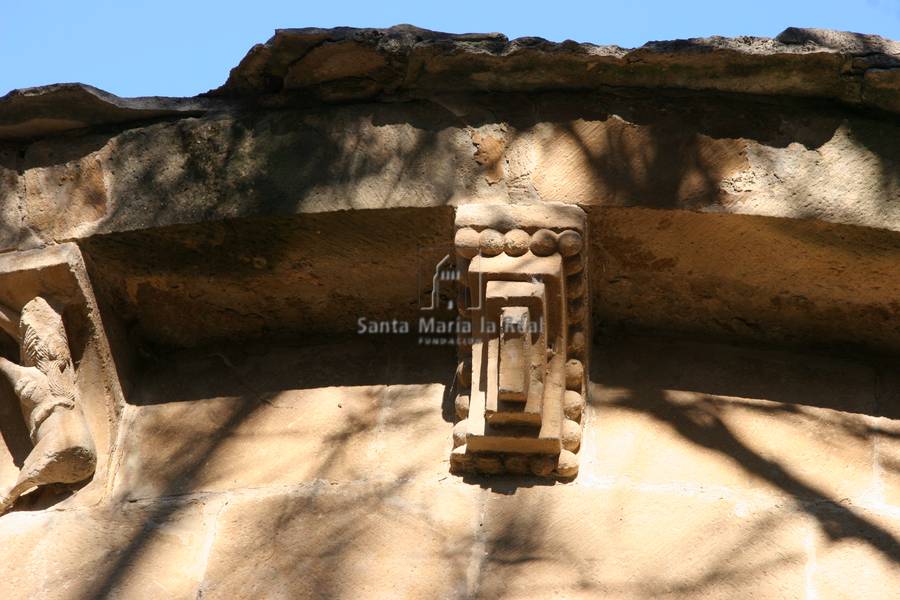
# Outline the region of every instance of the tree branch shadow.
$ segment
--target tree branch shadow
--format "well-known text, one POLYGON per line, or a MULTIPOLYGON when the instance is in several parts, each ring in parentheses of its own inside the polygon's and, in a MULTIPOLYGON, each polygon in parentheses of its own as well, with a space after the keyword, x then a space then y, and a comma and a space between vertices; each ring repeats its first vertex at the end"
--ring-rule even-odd
MULTIPOLYGON (((616 358, 616 350, 607 350, 607 360, 597 360, 593 379, 623 390, 621 398, 611 400, 595 397, 591 401, 602 411, 605 406, 645 415, 670 429, 691 445, 705 449, 773 489, 793 498, 797 510, 810 516, 832 543, 855 540, 866 544, 892 563, 900 563, 900 542, 893 534, 869 519, 842 499, 832 497, 817 485, 807 482, 776 457, 764 456, 749 446, 725 419, 722 408, 747 393, 748 387, 771 391, 772 395, 756 394, 757 398, 768 399, 774 397, 779 402, 740 404, 743 409, 774 415, 802 413, 804 397, 795 395, 799 385, 818 375, 805 371, 806 363, 814 361, 816 357, 796 355, 795 360, 769 381, 748 384, 748 378, 764 379, 767 372, 741 364, 730 368, 719 357, 724 344, 697 344, 690 354, 691 361, 686 363, 682 345, 666 341, 657 345, 649 339, 627 347, 641 356, 636 360, 616 358), (671 390, 691 394, 692 402, 678 402, 672 399, 671 390), (726 398, 717 398, 704 392, 711 388, 726 398), (789 380, 792 373, 798 380, 789 380)), ((838 412, 838 418, 828 421, 827 426, 849 429, 848 433, 863 443, 888 433, 877 426, 858 426, 863 418, 850 419, 843 410, 859 411, 859 407, 849 404, 835 406, 825 398, 819 402, 838 412)), ((760 350, 731 350, 731 360, 746 363, 761 355, 760 350)), ((833 381, 821 381, 822 391, 842 377, 838 372, 833 374, 833 381)), ((816 427, 824 426, 825 422, 813 416, 810 420, 816 427)), ((874 387, 860 391, 863 396, 873 393, 874 387)), ((867 411, 874 411, 874 404, 867 411)))
MULTIPOLYGON (((308 386, 324 390, 353 383, 344 376, 348 358, 372 356, 380 344, 359 340, 360 350, 346 352, 347 348, 327 348, 316 345, 273 349, 265 344, 223 351, 220 347, 173 353, 139 387, 132 410, 156 406, 146 398, 162 393, 174 405, 189 410, 191 402, 217 395, 228 400, 217 405, 226 412, 217 426, 193 428, 189 420, 165 421, 155 435, 174 446, 165 449, 166 471, 165 485, 150 496, 123 500, 150 503, 143 525, 126 546, 113 550, 107 567, 94 575, 83 597, 102 598, 115 596, 126 578, 139 567, 143 553, 196 496, 217 492, 206 487, 207 469, 240 436, 278 436, 288 431, 286 423, 279 434, 278 423, 289 419, 273 419, 272 412, 290 410, 291 419, 301 418, 304 407, 292 405, 282 398, 283 392, 308 386), (153 383, 154 377, 171 377, 172 369, 179 371, 172 386, 153 383), (179 386, 176 382, 192 371, 197 380, 194 385, 179 386), (270 411, 266 427, 259 430, 257 424, 263 411, 270 411), (293 369, 294 362, 305 366, 305 372, 293 369)), ((281 563, 287 574, 313 561, 319 570, 309 578, 320 597, 339 597, 342 570, 354 568, 344 557, 355 548, 354 541, 379 526, 378 518, 359 519, 359 515, 393 514, 393 502, 417 477, 423 467, 417 448, 411 448, 404 462, 369 485, 364 465, 355 465, 357 444, 367 443, 383 429, 414 431, 426 422, 440 421, 436 408, 408 401, 432 383, 436 365, 446 366, 444 354, 418 365, 404 366, 404 350, 394 358, 373 363, 373 371, 358 373, 357 383, 379 384, 365 386, 366 399, 359 398, 352 413, 345 411, 337 426, 326 431, 309 433, 317 442, 311 455, 296 458, 308 464, 298 466, 298 487, 266 492, 271 498, 286 494, 298 500, 285 503, 268 545, 283 527, 303 527, 307 520, 326 512, 328 519, 318 527, 328 532, 314 546, 285 547, 281 563), (334 505, 322 507, 318 489, 328 490, 337 472, 341 473, 336 480, 356 491, 347 497, 337 494, 334 505)), ((283 582, 259 580, 258 586, 276 594, 283 582)), ((450 561, 458 549, 449 538, 443 546, 450 561)), ((220 480, 230 481, 241 474, 226 470, 215 474, 220 480)), ((259 556, 271 554, 273 547, 259 548, 259 556)), ((250 509, 244 518, 264 518, 250 509)), ((265 480, 269 474, 264 470, 257 474, 265 480)), ((333 397, 338 401, 341 397, 336 390, 333 397)))

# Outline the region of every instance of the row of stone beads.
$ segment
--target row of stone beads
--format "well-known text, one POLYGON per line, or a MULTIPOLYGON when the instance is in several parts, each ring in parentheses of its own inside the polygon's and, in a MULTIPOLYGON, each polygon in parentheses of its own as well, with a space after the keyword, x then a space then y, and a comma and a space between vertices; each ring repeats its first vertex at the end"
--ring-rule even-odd
POLYGON ((579 253, 565 258, 563 262, 563 269, 566 279, 566 291, 568 312, 569 344, 567 350, 569 361, 566 365, 566 388, 573 392, 584 393, 584 369, 582 365, 587 349, 587 340, 585 330, 585 323, 588 318, 588 290, 583 254, 579 253), (578 373, 577 379, 573 374, 578 373))
POLYGON ((531 235, 520 229, 514 229, 504 233, 491 229, 485 229, 479 232, 471 228, 461 228, 456 233, 454 241, 457 253, 464 258, 472 258, 479 254, 490 257, 504 253, 516 257, 524 255, 529 250, 537 256, 549 256, 557 252, 566 257, 577 255, 581 250, 583 243, 581 234, 574 230, 566 230, 558 234, 548 229, 540 229, 531 235))
POLYGON ((458 364, 456 374, 456 384, 455 386, 457 395, 454 402, 455 413, 458 419, 464 419, 468 417, 468 413, 470 400, 471 372, 471 362, 468 360, 461 360, 458 364))
POLYGON ((453 448, 451 455, 451 469, 456 472, 474 472, 474 460, 465 453, 465 446, 468 422, 467 420, 469 408, 471 377, 471 367, 469 361, 459 361, 456 374, 456 389, 457 395, 454 403, 455 413, 458 420, 454 425, 452 432, 453 448))
POLYGON ((578 471, 578 458, 573 452, 563 449, 558 456, 538 455, 500 454, 468 454, 465 445, 455 447, 451 454, 451 470, 456 473, 479 473, 493 475, 504 473, 517 474, 530 474, 542 477, 554 475, 566 479, 576 476, 578 471))
POLYGON ((576 454, 580 448, 583 430, 582 419, 585 402, 583 395, 586 391, 583 361, 586 351, 587 342, 584 329, 584 323, 587 318, 587 288, 584 265, 584 256, 580 251, 564 257, 563 267, 566 280, 566 291, 568 310, 569 342, 567 350, 568 358, 565 368, 565 378, 566 388, 563 405, 565 416, 563 424, 562 441, 563 450, 560 455, 556 471, 557 476, 564 478, 574 477, 578 474, 579 460, 576 454))
POLYGON ((567 350, 570 357, 583 360, 585 354, 587 341, 584 330, 584 322, 587 318, 586 279, 584 272, 584 262, 583 255, 579 252, 564 258, 563 268, 566 278, 569 313, 569 341, 567 350))
POLYGON ((567 350, 568 358, 565 368, 565 378, 566 388, 563 407, 565 416, 562 440, 563 450, 560 455, 556 472, 559 477, 575 477, 578 473, 579 459, 576 454, 580 448, 583 429, 584 394, 586 390, 585 382, 584 363, 587 342, 582 324, 590 317, 587 313, 587 282, 584 270, 584 255, 579 252, 564 258, 563 268, 566 279, 566 291, 568 306, 569 346, 567 350))
POLYGON ((584 406, 582 393, 584 378, 584 370, 583 363, 577 359, 571 358, 565 363, 565 384, 566 388, 563 399, 563 406, 564 416, 561 440, 562 450, 555 471, 558 476, 565 478, 574 477, 578 471, 578 459, 577 454, 580 448, 582 436, 582 427, 581 422, 584 406))

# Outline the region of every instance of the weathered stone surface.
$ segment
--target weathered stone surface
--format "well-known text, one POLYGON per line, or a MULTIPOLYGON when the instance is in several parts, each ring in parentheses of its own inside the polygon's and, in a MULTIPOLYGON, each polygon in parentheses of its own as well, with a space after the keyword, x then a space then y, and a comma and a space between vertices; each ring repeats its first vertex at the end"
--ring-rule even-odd
POLYGON ((24 154, 23 164, 28 165, 21 176, 23 221, 33 235, 45 242, 90 236, 115 207, 109 205, 110 201, 108 185, 111 153, 113 149, 103 143, 107 136, 89 136, 72 141, 38 141, 29 145, 24 154))
POLYGON ((710 136, 666 123, 647 127, 615 117, 605 119, 579 119, 565 123, 539 123, 533 129, 534 162, 528 169, 536 191, 541 198, 588 205, 623 206, 646 205, 657 207, 699 208, 722 204, 729 194, 719 182, 746 167, 747 140, 710 136))
MULTIPOLYGON (((138 119, 125 131, 108 130, 11 146, 2 158, 3 244, 18 247, 86 237, 92 234, 228 218, 369 208, 441 206, 474 201, 564 201, 588 205, 680 208, 822 220, 899 230, 896 125, 877 118, 854 116, 833 108, 737 95, 714 96, 656 88, 585 93, 579 73, 579 91, 552 84, 508 95, 486 83, 491 94, 462 94, 463 86, 413 102, 314 107, 290 104, 291 110, 246 112, 227 102, 210 109, 200 101, 118 100, 76 85, 13 94, 7 102, 10 123, 19 116, 48 110, 77 117, 81 104, 51 102, 75 93, 138 119), (165 117, 176 120, 147 124, 165 117)), ((357 81, 353 53, 407 56, 404 44, 420 44, 474 72, 473 56, 493 56, 501 36, 451 36, 402 28, 393 33, 370 30, 284 31, 248 56, 248 69, 267 71, 265 76, 237 69, 232 80, 261 81, 284 76, 299 55, 311 62, 305 81, 323 81, 332 76, 357 81)), ((656 43, 636 52, 701 60, 719 55, 757 57, 776 47, 781 56, 864 61, 893 56, 895 44, 862 35, 793 30, 782 42, 753 40, 656 43)), ((523 52, 560 58, 578 56, 572 44, 555 45, 530 41, 496 59, 517 61, 523 52)), ((880 63, 865 78, 879 81, 895 72, 880 63)), ((776 67, 777 81, 791 81, 776 67)), ((505 77, 506 70, 492 69, 493 76, 505 77)), ((646 62, 625 60, 636 69, 646 62)))
POLYGON ((426 303, 422 295, 437 262, 451 251, 452 210, 442 209, 436 212, 419 210, 349 211, 307 216, 304 220, 285 219, 244 222, 236 228, 234 222, 210 223, 208 228, 179 227, 130 233, 123 236, 98 236, 84 244, 94 283, 107 302, 106 312, 123 320, 141 340, 171 346, 196 346, 215 341, 275 335, 326 333, 357 336, 362 318, 365 324, 406 320, 415 327, 426 303))
POLYGON ((871 68, 865 71, 863 82, 862 93, 865 102, 893 112, 900 110, 900 73, 900 69, 894 68, 871 68))
POLYGON ((152 97, 146 98, 121 98, 91 86, 78 83, 62 83, 40 87, 14 90, 0 98, 0 139, 29 139, 97 126, 113 125, 135 121, 203 114, 218 103, 209 99, 152 97))
POLYGON ((17 172, 17 150, 14 146, 6 144, 0 144, 0 251, 6 251, 16 248, 19 244, 28 245, 29 233, 23 225, 24 218, 19 195, 19 178, 17 172))
POLYGON ((84 84, 61 84, 13 91, 0 100, 0 139, 26 139, 94 126, 203 113, 229 106, 211 97, 263 97, 263 103, 284 103, 267 97, 280 92, 288 97, 299 90, 327 102, 410 95, 421 96, 448 91, 530 91, 553 88, 579 90, 609 86, 662 88, 822 97, 895 111, 897 104, 896 86, 874 84, 900 65, 898 43, 877 36, 826 30, 789 28, 775 39, 749 37, 692 39, 650 43, 633 50, 573 42, 553 43, 537 38, 508 39, 500 34, 446 34, 403 25, 387 29, 282 29, 265 44, 257 44, 231 73, 225 85, 201 98, 120 98, 84 84))
POLYGON ((43 140, 28 144, 18 167, 11 151, 7 192, 21 188, 19 202, 7 201, 20 217, 7 222, 10 240, 23 244, 81 238, 94 234, 250 216, 266 216, 370 208, 435 207, 472 202, 566 202, 592 206, 638 206, 805 218, 899 230, 897 164, 899 155, 896 125, 875 119, 851 116, 820 107, 798 107, 770 102, 643 93, 632 97, 574 94, 442 98, 399 104, 376 104, 238 114, 230 112, 72 138, 43 140), (487 163, 481 153, 488 137, 502 142, 487 163), (533 108, 526 114, 519 107, 523 102, 533 108), (504 165, 500 175, 493 163, 504 165))
POLYGON ((296 491, 257 497, 238 498, 230 502, 219 518, 216 539, 210 551, 209 564, 201 590, 202 598, 233 598, 236 590, 247 596, 262 598, 445 598, 466 596, 466 574, 472 559, 478 527, 479 488, 448 480, 436 485, 423 485, 402 480, 384 484, 365 483, 331 486, 323 482, 296 491), (247 557, 267 557, 258 561, 247 557))
POLYGON ((599 480, 626 478, 652 485, 744 491, 750 495, 795 497, 807 502, 847 500, 856 504, 880 501, 872 496, 885 481, 900 479, 900 472, 883 473, 881 482, 875 455, 875 444, 896 445, 897 441, 876 440, 876 431, 869 424, 869 416, 875 412, 874 371, 868 365, 854 361, 808 356, 801 360, 788 354, 731 347, 637 338, 616 340, 595 352, 590 424, 585 449, 596 463, 588 472, 599 480))
POLYGON ((571 42, 554 43, 538 38, 522 38, 510 41, 500 34, 453 35, 402 25, 387 29, 283 29, 265 44, 253 47, 222 88, 211 93, 218 96, 249 96, 302 90, 328 102, 403 94, 424 95, 445 91, 527 91, 552 88, 581 89, 608 86, 651 87, 824 97, 851 103, 887 107, 879 98, 861 98, 860 88, 867 69, 900 66, 898 44, 880 37, 823 30, 788 29, 775 39, 747 37, 729 39, 718 37, 649 43, 633 50, 571 42), (845 65, 855 60, 853 71, 845 65))
POLYGON ((231 347, 205 349, 168 358, 143 381, 125 415, 128 425, 115 484, 116 498, 144 498, 328 480, 341 481, 423 478, 446 476, 450 443, 442 405, 447 364, 453 364, 452 351, 391 346, 394 359, 382 362, 384 344, 363 338, 337 345, 267 347, 263 345, 241 350, 231 347))
POLYGON ((710 495, 693 496, 673 491, 614 486, 603 489, 580 488, 576 486, 519 488, 514 495, 492 495, 485 507, 483 542, 485 549, 478 573, 477 597, 531 598, 538 597, 591 598, 729 598, 750 596, 804 598, 805 538, 814 534, 814 526, 801 514, 786 510, 742 512, 733 502, 710 495))
POLYGON ((875 35, 816 28, 808 28, 788 27, 774 39, 780 43, 792 45, 801 45, 805 51, 817 47, 843 53, 862 55, 868 55, 882 53, 892 55, 900 54, 900 42, 891 40, 875 35))
MULTIPOLYGON (((191 346, 214 340, 290 331, 356 333, 358 319, 419 319, 420 267, 432 265, 451 248, 449 208, 437 214, 425 210, 363 211, 307 216, 299 220, 255 221, 236 227, 230 222, 95 238, 84 244, 86 254, 101 268, 92 269, 94 284, 111 306, 110 313, 128 321, 143 338, 159 343, 191 346)), ((629 208, 589 210, 592 234, 591 290, 594 324, 624 328, 678 330, 701 334, 836 347, 848 344, 891 349, 900 347, 900 334, 890 324, 898 317, 900 237, 890 232, 805 221, 629 208)))
MULTIPOLYGON (((428 143, 429 128, 396 125, 411 132, 410 145, 390 143, 392 125, 367 125, 354 154, 327 154, 304 166, 303 146, 290 126, 296 118, 281 113, 264 118, 286 146, 272 154, 237 148, 213 168, 203 148, 227 148, 229 118, 153 126, 203 130, 209 143, 184 154, 163 143, 169 134, 152 137, 162 145, 136 144, 142 130, 116 137, 96 154, 116 163, 114 182, 93 195, 55 195, 56 185, 34 187, 32 215, 48 215, 34 222, 44 235, 66 237, 208 219, 385 206, 440 206, 433 213, 397 211, 395 217, 379 212, 336 212, 272 226, 246 222, 239 228, 218 224, 87 242, 87 252, 106 264, 97 278, 117 280, 115 298, 132 315, 134 303, 157 308, 139 311, 157 339, 191 338, 224 325, 251 330, 300 321, 307 328, 353 331, 353 320, 371 306, 408 305, 414 298, 417 277, 408 256, 416 251, 418 230, 427 243, 450 240, 445 227, 451 216, 444 204, 505 198, 531 177, 541 182, 545 200, 598 200, 604 209, 587 206, 603 260, 593 262, 606 275, 592 278, 595 315, 610 323, 792 341, 822 340, 882 347, 900 347, 895 328, 882 326, 896 315, 897 236, 880 231, 835 227, 806 221, 809 217, 900 230, 892 197, 899 192, 891 174, 896 155, 892 126, 855 120, 847 130, 815 125, 829 151, 804 150, 787 140, 815 137, 800 128, 741 157, 736 146, 729 151, 736 162, 720 171, 687 161, 684 172, 645 167, 638 146, 621 153, 600 143, 616 118, 580 128, 588 145, 587 158, 579 158, 575 140, 536 158, 520 146, 532 147, 529 135, 519 137, 509 156, 533 156, 511 171, 506 184, 488 185, 481 177, 465 132, 438 134, 454 144, 428 143), (637 207, 686 208, 796 217, 790 220, 741 219, 684 212, 641 210, 637 207), (604 165, 618 155, 650 179, 604 178, 617 168, 604 165), (401 156, 420 146, 408 169, 393 159, 358 170, 360 156, 401 156), (336 311, 324 305, 330 298, 350 299, 362 289, 367 295, 336 311), (198 163, 208 166, 196 175, 164 167, 170 160, 182 165, 198 163), (240 250, 221 261, 208 261, 203 253, 238 246, 240 250), (700 188, 682 187, 679 180, 719 173, 700 188), (107 216, 99 218, 88 198, 106 199, 107 216), (873 176, 859 179, 842 166, 849 161, 873 176), (598 176, 575 176, 592 161, 599 161, 598 176), (334 176, 310 185, 324 165, 332 165, 334 176), (779 157, 777 169, 767 176, 762 157, 779 157), (48 216, 87 214, 84 224, 48 216), (320 284, 295 289, 292 283, 298 276, 320 284), (721 186, 741 180, 754 191, 721 186), (204 311, 184 310, 203 297, 204 311), (569 182, 570 186, 545 187, 549 180, 569 182), (799 173, 810 176, 789 181, 783 173, 799 173), (282 260, 267 249, 274 238, 282 260), (605 210, 606 205, 627 206, 629 210, 605 210), (813 190, 794 202, 805 185, 813 190), (159 267, 166 264, 194 265, 189 268, 159 267), (768 268, 777 262, 790 270, 768 268), (265 299, 255 290, 269 288, 265 299), (389 260, 371 259, 383 252, 389 260), (191 322, 176 322, 190 313, 191 322), (438 164, 458 166, 444 171, 438 164)), ((701 154, 715 157, 732 147, 711 137, 701 154)), ((34 144, 34 156, 49 152, 51 143, 34 144)), ((26 170, 47 174, 63 167, 56 165, 26 170)), ((361 116, 348 107, 345 125, 361 116)), ((399 109, 394 110, 394 120, 410 116, 399 109)), ((661 143, 655 163, 665 162, 661 143)), ((257 133, 270 140, 271 129, 264 128, 257 133)), ((81 161, 63 169, 79 170, 81 161)), ((426 117, 424 105, 414 113, 426 117)))
POLYGON ((885 551, 886 545, 892 540, 900 539, 900 522, 895 513, 880 514, 874 511, 859 510, 860 517, 875 530, 868 536, 862 535, 850 525, 831 520, 835 518, 834 512, 825 507, 821 513, 822 522, 825 526, 817 528, 813 535, 807 534, 805 539, 808 561, 805 568, 807 590, 814 590, 820 598, 854 598, 891 599, 900 584, 900 571, 897 554, 885 551), (845 571, 848 565, 856 565, 858 569, 852 576, 845 571))
POLYGON ((109 597, 144 599, 164 598, 181 599, 195 598, 206 565, 208 539, 215 514, 203 502, 190 501, 180 504, 131 505, 99 508, 29 513, 14 513, 4 516, 0 522, 0 595, 11 600, 38 598, 57 600, 109 597))
POLYGON ((875 415, 867 419, 867 433, 873 436, 876 462, 875 475, 877 486, 873 493, 873 501, 883 503, 889 506, 900 506, 900 375, 892 361, 888 360, 877 365, 875 390, 876 398, 876 408, 875 415))
POLYGON ((364 209, 435 206, 459 202, 489 185, 477 178, 481 168, 471 157, 472 143, 465 128, 447 128, 447 115, 434 115, 426 105, 412 109, 427 126, 422 127, 406 122, 411 115, 406 108, 390 108, 374 116, 370 108, 352 108, 342 115, 319 111, 262 113, 249 116, 225 115, 160 123, 113 134, 94 134, 73 140, 49 139, 30 144, 25 151, 23 172, 25 224, 45 241, 80 238, 93 234, 244 217, 364 209))
POLYGON ((588 410, 578 479, 563 485, 542 485, 535 477, 450 478, 447 431, 453 403, 444 393, 452 351, 430 357, 421 347, 384 340, 205 348, 147 358, 156 365, 135 387, 123 422, 114 503, 62 511, 16 512, 0 517, 0 592, 5 597, 94 598, 104 592, 125 597, 414 597, 598 597, 629 598, 842 597, 890 598, 897 586, 900 527, 890 490, 898 490, 896 416, 891 378, 875 379, 880 363, 726 345, 646 338, 605 338, 593 350, 591 378, 596 391, 588 410))
POLYGON ((892 149, 894 142, 888 133, 870 121, 853 122, 845 121, 838 126, 830 140, 815 148, 795 144, 779 149, 749 142, 740 151, 745 164, 720 178, 718 185, 723 194, 721 201, 725 212, 820 220, 896 230, 893 225, 900 216, 900 163, 897 155, 892 149))
POLYGON ((784 342, 842 351, 849 347, 875 347, 891 351, 900 348, 897 328, 893 325, 900 317, 900 239, 896 234, 868 228, 832 225, 815 221, 619 208, 589 212, 596 247, 592 252, 592 292, 596 326, 676 331, 784 342))

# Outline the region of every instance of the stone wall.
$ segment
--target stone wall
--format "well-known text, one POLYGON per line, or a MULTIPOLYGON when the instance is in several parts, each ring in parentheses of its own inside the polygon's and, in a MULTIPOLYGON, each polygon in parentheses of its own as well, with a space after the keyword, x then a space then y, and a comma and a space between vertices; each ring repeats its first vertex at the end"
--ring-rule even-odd
MULTIPOLYGON (((183 302, 172 286, 184 291, 198 281, 163 282, 164 275, 156 272, 154 283, 131 281, 132 291, 122 290, 123 279, 147 269, 107 255, 140 243, 142 253, 127 252, 126 259, 162 265, 163 272, 202 259, 195 245, 215 246, 220 238, 236 249, 239 236, 246 245, 233 260, 203 264, 209 275, 217 268, 229 278, 253 261, 278 261, 310 226, 328 229, 306 260, 310 275, 326 283, 320 288, 303 288, 319 297, 396 306, 396 290, 412 279, 394 262, 392 251, 369 252, 371 259, 350 257, 363 237, 380 230, 380 237, 407 253, 413 245, 430 245, 444 227, 453 206, 469 202, 570 202, 589 211, 598 261, 594 263, 594 318, 606 325, 655 330, 660 328, 806 344, 851 344, 893 350, 900 347, 898 328, 883 325, 897 320, 896 278, 892 267, 898 256, 898 153, 894 120, 795 101, 636 91, 631 98, 606 94, 527 94, 433 99, 399 103, 253 111, 235 108, 204 116, 129 126, 124 131, 55 137, 18 145, 10 151, 3 241, 8 250, 83 239, 87 254, 115 262, 102 276, 118 280, 117 302, 136 302, 134 286, 141 285, 148 295, 166 294, 169 306, 183 302), (335 271, 317 260, 329 257, 382 265, 352 276, 391 281, 391 290, 366 289, 362 299, 353 288, 320 274, 335 271), (729 288, 738 297, 710 299, 711 290, 729 288), (174 258, 174 247, 188 246, 188 255, 174 258), (773 260, 786 268, 773 274, 773 260)), ((284 321, 225 289, 219 301, 241 317, 234 327, 248 329, 284 321)), ((348 311, 307 310, 317 329, 345 328, 348 311)), ((264 278, 266 266, 254 268, 264 278)))
POLYGON ((596 347, 580 474, 573 483, 551 485, 530 479, 461 479, 448 473, 449 423, 444 384, 453 354, 408 344, 354 339, 295 345, 221 346, 160 356, 126 406, 109 497, 98 505, 66 509, 20 510, 0 518, 5 597, 90 598, 105 595, 130 598, 337 597, 509 597, 730 598, 747 595, 792 598, 890 598, 898 583, 900 489, 897 400, 892 365, 877 366, 866 361, 653 338, 616 338, 596 347))
MULTIPOLYGON (((0 595, 5 598, 588 597, 637 598, 891 598, 900 584, 900 247, 898 44, 872 36, 791 28, 774 40, 714 38, 650 44, 635 50, 489 35, 456 36, 401 27, 388 30, 284 30, 252 49, 222 87, 200 97, 122 99, 78 83, 18 91, 0 99, 0 302, 15 307, 41 293, 68 301, 63 316, 99 459, 88 485, 41 486, 0 517, 0 595), (587 213, 592 341, 580 471, 575 481, 452 475, 449 462, 454 415, 455 351, 399 335, 358 335, 358 318, 415 320, 420 313, 422 269, 453 250, 454 209, 470 203, 536 204, 575 203, 587 213)), ((13 482, 30 447, 15 393, 0 384, 0 489, 13 482)), ((14 341, 0 335, 0 358, 14 359, 14 341)))

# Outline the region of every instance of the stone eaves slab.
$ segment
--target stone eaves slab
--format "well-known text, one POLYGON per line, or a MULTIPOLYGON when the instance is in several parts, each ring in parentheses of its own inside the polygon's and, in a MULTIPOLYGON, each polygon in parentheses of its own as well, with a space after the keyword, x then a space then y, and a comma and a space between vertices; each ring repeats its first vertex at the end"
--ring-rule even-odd
POLYGON ((209 94, 214 96, 241 97, 289 91, 306 91, 325 101, 346 101, 390 95, 428 96, 433 93, 469 91, 525 92, 552 89, 595 89, 609 87, 653 87, 757 94, 817 97, 889 110, 900 110, 897 92, 900 78, 900 44, 877 36, 827 30, 789 28, 773 39, 747 36, 732 38, 717 37, 655 42, 633 49, 566 41, 559 43, 531 37, 509 40, 501 34, 448 34, 402 25, 386 29, 281 29, 265 44, 256 45, 231 73, 225 85, 209 94))
POLYGON ((419 98, 450 92, 531 92, 553 90, 592 90, 616 88, 653 88, 826 99, 861 107, 900 113, 900 43, 877 36, 828 30, 789 28, 775 38, 745 36, 734 38, 715 37, 651 42, 634 49, 566 41, 558 43, 531 36, 510 40, 501 34, 451 34, 400 25, 386 29, 341 28, 280 29, 268 42, 254 46, 230 74, 224 86, 193 98, 121 98, 85 84, 67 83, 12 91, 0 99, 0 140, 32 139, 87 128, 169 117, 195 116, 231 106, 233 100, 257 102, 265 106, 419 98))

